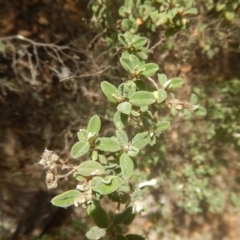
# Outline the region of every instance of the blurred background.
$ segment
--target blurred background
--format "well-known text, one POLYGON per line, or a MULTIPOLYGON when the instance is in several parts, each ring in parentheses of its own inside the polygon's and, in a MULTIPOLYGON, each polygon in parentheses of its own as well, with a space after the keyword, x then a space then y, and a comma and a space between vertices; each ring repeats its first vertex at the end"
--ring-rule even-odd
POLYGON ((185 84, 176 94, 182 100, 189 100, 191 93, 196 93, 200 102, 208 111, 206 117, 183 118, 181 114, 171 115, 167 106, 163 106, 159 111, 171 120, 171 128, 160 135, 157 144, 144 150, 139 158, 139 169, 134 179, 136 181, 156 178, 158 182, 157 186, 146 190, 145 202, 148 207, 146 214, 137 218, 129 228, 129 232, 142 234, 151 240, 159 239, 168 240, 238 240, 240 233, 240 156, 240 4, 239 0, 224 1, 220 0, 193 1, 173 0, 112 1, 108 0, 91 1, 77 0, 16 0, 6 1, 0 0, 0 195, 0 239, 26 239, 43 240, 85 238, 85 232, 93 224, 82 207, 63 209, 52 206, 50 201, 53 197, 76 184, 73 178, 61 183, 56 190, 48 191, 45 182, 45 171, 38 163, 45 148, 56 152, 65 163, 71 161, 70 150, 76 139, 76 133, 80 128, 84 128, 92 115, 99 114, 103 123, 102 135, 107 134, 112 128, 113 109, 107 102, 100 89, 100 82, 106 80, 118 85, 126 76, 118 63, 117 50, 113 48, 117 33, 129 30, 147 37, 151 53, 148 60, 159 64, 161 71, 170 78, 176 76, 183 77, 185 84))

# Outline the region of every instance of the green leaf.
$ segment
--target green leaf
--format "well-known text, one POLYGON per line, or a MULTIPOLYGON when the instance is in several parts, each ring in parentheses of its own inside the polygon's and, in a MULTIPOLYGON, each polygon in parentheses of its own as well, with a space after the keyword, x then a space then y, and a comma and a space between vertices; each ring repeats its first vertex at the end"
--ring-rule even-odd
POLYGON ((121 95, 125 98, 126 98, 135 92, 136 92, 136 84, 132 81, 128 81, 128 82, 120 84, 118 87, 118 89, 121 95))
POLYGON ((136 54, 140 59, 145 60, 148 58, 148 49, 146 48, 142 48, 141 51, 136 52, 136 54))
POLYGON ((118 111, 124 113, 122 114, 127 114, 128 115, 131 111, 132 107, 130 103, 128 102, 123 102, 119 104, 118 103, 117 109, 118 111))
POLYGON ((70 206, 74 204, 74 202, 80 198, 81 194, 79 191, 75 190, 70 190, 58 195, 51 200, 51 203, 56 206, 60 207, 64 207, 65 208, 70 206))
POLYGON ((150 77, 151 76, 156 72, 159 70, 159 66, 157 64, 153 63, 149 63, 147 64, 144 65, 145 70, 140 74, 146 77, 150 77))
POLYGON ((179 78, 174 78, 169 81, 171 81, 169 87, 170 89, 174 89, 178 88, 182 86, 184 82, 183 79, 179 78))
POLYGON ((155 102, 155 98, 153 94, 153 93, 145 91, 140 91, 133 93, 129 98, 129 102, 134 105, 137 106, 141 107, 142 106, 146 106, 154 103, 155 102))
POLYGON ((123 31, 127 31, 127 30, 131 29, 132 24, 131 21, 127 20, 129 19, 124 18, 121 23, 121 25, 123 29, 123 31))
POLYGON ((118 40, 123 46, 127 46, 128 43, 127 42, 125 38, 124 34, 119 34, 118 36, 118 40))
POLYGON ((105 172, 105 168, 99 163, 94 161, 87 160, 89 161, 86 161, 80 164, 78 168, 78 172, 80 175, 88 177, 89 176, 101 175, 105 172))
POLYGON ((96 144, 97 149, 102 151, 115 152, 119 151, 121 149, 120 146, 119 142, 113 139, 105 137, 101 138, 98 138, 96 144))
POLYGON ((135 234, 129 234, 125 236, 127 239, 128 240, 145 240, 145 238, 139 235, 135 234))
POLYGON ((98 227, 104 229, 106 229, 108 227, 109 223, 108 215, 107 214, 104 209, 103 209, 98 201, 93 201, 93 203, 89 205, 88 204, 87 210, 88 214, 93 220, 97 226, 98 227))
POLYGON ((77 134, 79 142, 80 141, 87 141, 88 133, 89 132, 85 129, 80 129, 78 133, 77 134))
POLYGON ((133 214, 133 210, 132 206, 127 207, 122 213, 120 213, 115 215, 112 221, 114 225, 118 225, 123 223, 125 221, 133 214))
POLYGON ((139 49, 143 47, 147 42, 147 38, 145 37, 137 37, 135 41, 134 41, 132 45, 135 49, 139 49))
POLYGON ((129 179, 133 174, 134 169, 134 165, 132 160, 126 153, 122 153, 121 157, 120 158, 120 164, 122 175, 123 178, 125 179, 129 179))
POLYGON ((120 62, 122 66, 127 72, 132 73, 134 72, 135 66, 130 60, 130 58, 122 57, 120 58, 120 62))
MULTIPOLYGON (((129 31, 128 31, 124 33, 125 41, 126 39, 127 45, 129 45, 130 46, 134 40, 134 38, 133 34, 129 31)), ((130 7, 129 5, 128 10, 131 11, 131 9, 133 6, 133 1, 131 0, 126 2, 125 0, 125 4, 127 4, 131 2, 132 7, 131 5, 130 7)))
POLYGON ((168 15, 167 17, 166 13, 159 13, 156 18, 155 21, 154 20, 156 26, 159 26, 167 23, 168 19, 168 15))
POLYGON ((134 146, 129 146, 127 153, 129 156, 134 157, 139 153, 139 149, 134 146))
POLYGON ((162 122, 158 122, 155 126, 155 129, 158 131, 162 131, 168 129, 171 123, 168 121, 160 121, 162 122))
POLYGON ((163 89, 159 89, 157 92, 157 102, 160 103, 164 101, 167 97, 167 92, 163 89))
POLYGON ((99 155, 99 159, 100 163, 105 165, 105 164, 109 163, 108 162, 107 158, 103 155, 99 155))
POLYGON ((123 147, 127 145, 128 145, 128 137, 126 133, 122 130, 116 130, 116 135, 117 139, 120 144, 121 147, 123 147))
POLYGON ((99 117, 100 116, 94 115, 89 121, 87 128, 87 131, 90 133, 95 133, 97 135, 99 133, 101 126, 101 121, 99 117))
POLYGON ((132 214, 128 216, 123 222, 124 225, 130 225, 133 221, 135 218, 137 214, 132 214))
POLYGON ((99 228, 96 226, 92 227, 86 234, 86 237, 91 240, 97 240, 105 236, 106 234, 106 230, 104 230, 100 228, 99 228))
POLYGON ((117 101, 113 96, 113 94, 118 95, 119 93, 117 88, 113 85, 108 82, 104 81, 101 84, 101 88, 103 92, 110 102, 117 102, 117 101))
POLYGON ((118 111, 117 111, 114 116, 114 124, 117 130, 118 129, 123 129, 127 123, 128 117, 127 115, 122 113, 118 111))
POLYGON ((91 186, 92 190, 101 194, 106 195, 111 193, 117 190, 118 188, 118 181, 116 177, 112 176, 108 176, 104 178, 98 177, 94 177, 91 182, 91 186))
POLYGON ((140 133, 136 134, 136 135, 132 140, 132 145, 140 150, 146 146, 149 142, 150 140, 148 132, 142 132, 144 133, 140 133))
POLYGON ((80 141, 76 143, 75 143, 72 148, 71 151, 71 155, 74 159, 78 158, 82 156, 88 152, 90 148, 90 146, 89 142, 84 141, 80 141))
POLYGON ((186 119, 189 119, 191 116, 191 111, 190 110, 185 108, 184 111, 184 115, 182 116, 186 119))
POLYGON ((93 160, 91 161, 96 161, 98 158, 98 151, 94 150, 93 150, 89 152, 89 159, 93 160))
POLYGON ((166 75, 164 74, 157 74, 158 78, 158 80, 161 86, 165 86, 165 84, 167 81, 168 80, 166 75))
POLYGON ((197 115, 201 116, 205 116, 207 113, 206 109, 203 107, 198 107, 195 111, 194 109, 194 113, 197 115))
POLYGON ((198 102, 198 98, 196 94, 192 93, 191 96, 190 100, 190 104, 194 105, 198 102))
POLYGON ((135 117, 139 117, 140 116, 140 112, 133 110, 131 110, 131 115, 135 117))

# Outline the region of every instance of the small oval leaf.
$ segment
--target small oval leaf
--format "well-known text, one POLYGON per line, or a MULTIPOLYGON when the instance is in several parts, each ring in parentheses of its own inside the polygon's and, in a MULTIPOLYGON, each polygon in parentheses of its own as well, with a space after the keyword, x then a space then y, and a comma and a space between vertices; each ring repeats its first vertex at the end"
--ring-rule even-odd
POLYGON ((153 94, 153 93, 145 91, 140 91, 133 93, 129 98, 129 102, 134 105, 137 106, 141 107, 142 106, 147 106, 154 103, 155 102, 155 98, 153 94))
POLYGON ((156 130, 158 131, 162 131, 168 129, 170 125, 170 122, 168 121, 160 121, 162 122, 158 122, 155 126, 156 130))
POLYGON ((138 152, 139 154, 139 149, 137 147, 133 146, 129 146, 127 153, 129 156, 133 157, 137 156, 138 152))
POLYGON ((79 191, 75 190, 70 190, 58 195, 51 200, 51 203, 56 206, 60 207, 64 207, 65 208, 70 206, 73 205, 76 200, 80 198, 81 194, 79 191))
POLYGON ((133 210, 132 206, 128 206, 130 207, 127 207, 124 211, 120 213, 115 215, 112 221, 114 225, 118 225, 123 223, 125 221, 133 214, 133 210))
POLYGON ((99 117, 100 116, 94 115, 89 121, 87 128, 87 131, 91 133, 93 133, 97 135, 99 133, 101 126, 101 121, 99 117))
POLYGON ((85 177, 91 176, 102 175, 104 173, 105 169, 100 163, 93 161, 89 161, 91 160, 87 161, 86 161, 80 164, 78 168, 78 174, 79 174, 83 176, 87 176, 85 177))
POLYGON ((147 42, 147 38, 145 37, 137 37, 137 39, 133 42, 132 46, 136 49, 139 49, 143 47, 147 42))
POLYGON ((117 130, 118 129, 123 129, 127 123, 128 117, 127 115, 122 113, 118 111, 117 111, 114 116, 114 124, 117 130))
POLYGON ((101 194, 106 195, 111 193, 117 190, 118 186, 118 182, 116 177, 109 176, 104 178, 98 177, 94 177, 91 182, 91 186, 92 190, 101 194))
POLYGON ((113 85, 106 81, 103 81, 101 84, 101 88, 103 92, 110 102, 117 102, 117 100, 112 96, 113 94, 118 95, 119 93, 117 88, 113 85))
POLYGON ((134 169, 134 165, 132 159, 125 153, 123 153, 120 158, 120 164, 122 175, 123 178, 125 179, 129 179, 133 174, 134 169))
POLYGON ((198 107, 195 111, 194 109, 194 113, 197 115, 201 116, 205 116, 207 114, 207 110, 203 107, 198 107))
POLYGON ((140 74, 146 77, 150 77, 151 76, 156 72, 159 70, 159 66, 157 64, 153 63, 149 63, 147 64, 144 65, 145 70, 140 74))
POLYGON ((109 223, 108 215, 107 214, 104 209, 103 209, 98 201, 93 201, 93 203, 89 205, 88 206, 87 211, 89 215, 93 220, 97 226, 98 227, 104 229, 106 229, 108 227, 109 223))
POLYGON ((128 102, 123 102, 119 104, 118 103, 117 109, 118 111, 124 113, 122 114, 127 114, 128 115, 131 111, 132 107, 130 103, 128 102))
POLYGON ((190 104, 194 105, 198 102, 198 98, 196 94, 192 93, 191 96, 190 100, 190 104))
POLYGON ((106 230, 99 228, 96 226, 92 227, 86 234, 86 237, 91 240, 98 240, 106 235, 106 230))
POLYGON ((128 137, 126 133, 122 130, 118 130, 117 129, 116 134, 117 139, 121 146, 122 147, 126 146, 128 143, 128 137))
POLYGON ((116 152, 120 150, 121 149, 120 146, 119 142, 110 138, 104 137, 102 138, 98 138, 96 144, 97 149, 102 150, 100 151, 116 152))
POLYGON ((164 101, 166 99, 167 95, 166 91, 163 89, 159 89, 157 92, 157 102, 160 103, 164 101))
POLYGON ((174 78, 169 81, 171 81, 169 85, 170 90, 171 89, 175 89, 178 88, 182 86, 184 82, 183 79, 179 78, 174 78))
POLYGON ((80 141, 76 143, 75 143, 72 148, 71 151, 71 155, 74 159, 78 158, 82 156, 88 152, 90 148, 90 144, 86 141, 80 141))
POLYGON ((120 58, 120 62, 122 66, 127 72, 132 73, 134 72, 134 65, 130 60, 130 58, 122 57, 120 58))
POLYGON ((144 133, 140 133, 136 134, 137 135, 133 138, 132 143, 132 145, 140 150, 141 149, 145 147, 150 141, 150 140, 148 132, 142 132, 144 133))
POLYGON ((164 74, 157 74, 158 78, 158 80, 161 86, 165 86, 165 84, 168 80, 166 75, 164 74))

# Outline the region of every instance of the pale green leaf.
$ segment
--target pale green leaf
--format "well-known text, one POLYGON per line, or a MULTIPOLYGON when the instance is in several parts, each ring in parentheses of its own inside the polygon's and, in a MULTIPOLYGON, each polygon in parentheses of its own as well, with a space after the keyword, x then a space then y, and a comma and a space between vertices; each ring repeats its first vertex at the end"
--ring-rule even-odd
POLYGON ((106 230, 99 228, 96 226, 93 227, 86 233, 86 237, 90 240, 98 240, 105 236, 106 234, 106 230))
POLYGON ((148 132, 142 132, 144 133, 139 133, 135 135, 135 136, 132 140, 132 145, 140 150, 146 146, 149 142, 150 140, 148 132))
POLYGON ((156 72, 159 70, 159 66, 157 64, 153 63, 149 63, 147 64, 144 65, 145 70, 140 74, 146 77, 150 77, 151 76, 156 72))
POLYGON ((194 113, 197 115, 201 116, 205 116, 207 113, 206 109, 203 107, 198 107, 195 111, 194 109, 194 113))
POLYGON ((123 129, 127 123, 128 117, 127 115, 122 113, 118 111, 117 111, 114 116, 114 124, 117 129, 123 129))
POLYGON ((132 46, 136 49, 141 49, 147 42, 147 38, 145 37, 138 37, 140 36, 136 37, 136 39, 132 44, 132 46))
POLYGON ((112 176, 108 176, 104 178, 98 177, 94 177, 91 182, 91 186, 92 190, 101 194, 106 195, 111 193, 117 190, 118 186, 118 181, 116 177, 112 176))
POLYGON ((118 103, 117 109, 118 111, 124 113, 122 114, 127 114, 128 115, 131 111, 132 107, 130 103, 128 102, 123 102, 119 104, 118 103))
POLYGON ((139 153, 139 149, 136 147, 131 145, 131 146, 128 147, 128 149, 127 154, 132 157, 134 157, 139 153))
POLYGON ((80 141, 76 143, 75 143, 72 148, 71 151, 71 155, 74 159, 78 158, 82 156, 88 152, 90 148, 90 146, 89 142, 84 141, 80 141))
POLYGON ((191 96, 190 100, 190 104, 194 105, 198 102, 198 98, 196 94, 192 93, 191 96))
POLYGON ((183 79, 179 78, 174 78, 169 81, 171 81, 169 85, 170 90, 171 89, 175 89, 178 88, 182 86, 184 82, 183 79))
POLYGON ((158 80, 161 86, 165 86, 165 84, 168 80, 166 75, 164 74, 157 74, 158 78, 158 80))
POLYGON ((101 88, 103 92, 110 102, 117 102, 115 98, 114 99, 113 94, 118 95, 119 93, 118 89, 113 85, 106 81, 103 81, 101 84, 101 88))
POLYGON ((87 131, 91 133, 95 133, 97 135, 99 133, 101 126, 101 121, 99 117, 100 116, 94 115, 89 121, 87 128, 87 131))
POLYGON ((170 122, 168 121, 162 121, 158 122, 155 126, 156 130, 158 131, 162 131, 168 129, 170 125, 170 122))
POLYGON ((134 165, 132 160, 126 153, 122 153, 121 157, 120 158, 120 164, 122 175, 123 178, 125 179, 129 179, 133 174, 134 169, 134 165))
POLYGON ((98 150, 112 152, 116 152, 120 150, 121 149, 120 146, 119 142, 113 139, 105 137, 101 138, 98 138, 96 142, 96 146, 98 150))
POLYGON ((79 165, 78 170, 78 174, 80 174, 80 175, 88 177, 89 176, 102 175, 104 173, 105 169, 100 163, 93 161, 87 160, 89 161, 85 161, 79 165))
POLYGON ((142 106, 146 106, 151 104, 155 102, 155 98, 153 94, 153 93, 145 91, 140 91, 133 93, 129 98, 129 102, 134 105, 137 106, 141 107, 142 106))
POLYGON ((160 103, 164 101, 167 97, 167 92, 163 89, 159 89, 157 92, 157 102, 160 103))
POLYGON ((58 195, 51 200, 51 203, 56 206, 60 207, 64 207, 65 208, 70 206, 74 204, 74 202, 78 200, 81 196, 81 193, 79 191, 75 190, 70 190, 58 195))
POLYGON ((126 146, 128 143, 128 137, 126 133, 122 130, 116 130, 116 135, 117 139, 121 146, 122 147, 126 146))

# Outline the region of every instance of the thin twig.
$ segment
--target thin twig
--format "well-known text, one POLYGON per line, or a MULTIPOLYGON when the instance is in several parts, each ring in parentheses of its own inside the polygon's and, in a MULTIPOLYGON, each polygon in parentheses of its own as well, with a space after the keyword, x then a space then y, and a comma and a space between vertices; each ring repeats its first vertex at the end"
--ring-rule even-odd
POLYGON ((159 41, 152 47, 148 50, 151 52, 159 45, 166 39, 165 37, 163 38, 159 41))
POLYGON ((157 84, 155 83, 154 79, 153 79, 149 77, 148 76, 148 80, 150 80, 157 89, 159 88, 157 84))
POLYGON ((108 65, 107 67, 97 72, 89 74, 85 74, 77 76, 75 75, 59 80, 62 81, 68 80, 72 78, 81 78, 88 77, 100 74, 107 70, 112 66, 108 65))
POLYGON ((70 175, 76 171, 77 171, 77 167, 74 168, 70 171, 67 173, 63 175, 56 175, 56 178, 59 179, 66 178, 70 175))

